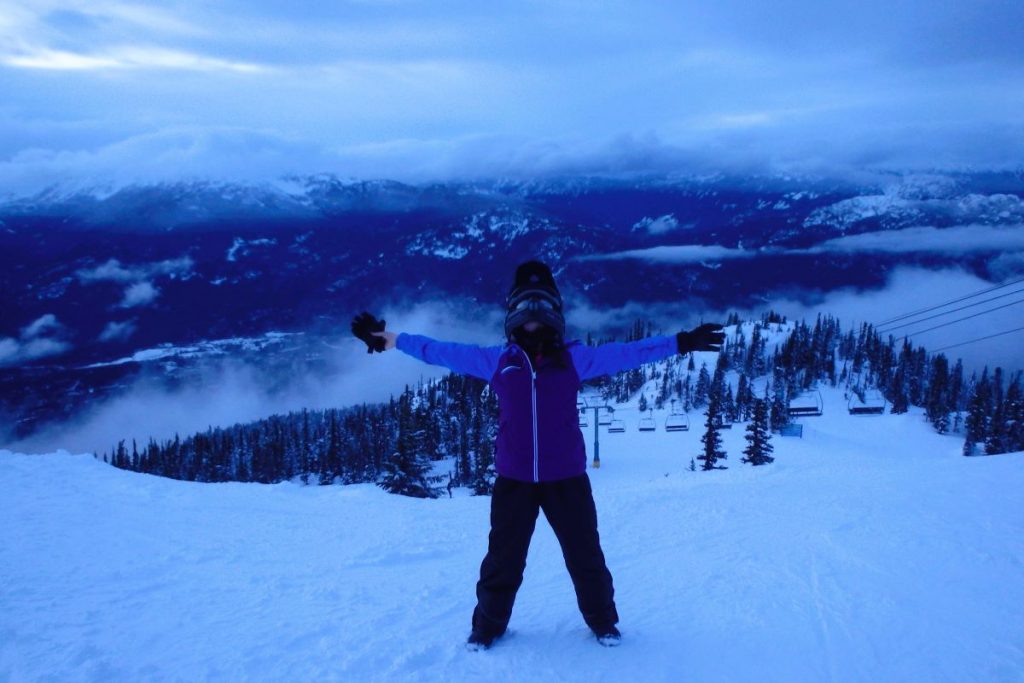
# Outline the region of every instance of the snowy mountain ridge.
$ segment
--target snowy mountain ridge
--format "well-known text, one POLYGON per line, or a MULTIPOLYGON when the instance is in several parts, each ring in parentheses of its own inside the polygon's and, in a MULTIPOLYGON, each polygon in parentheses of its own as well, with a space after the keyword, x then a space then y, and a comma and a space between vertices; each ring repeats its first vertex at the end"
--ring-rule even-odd
MULTIPOLYGON (((699 198, 712 197, 722 190, 777 195, 790 203, 815 200, 824 194, 849 197, 809 215, 808 223, 845 224, 889 213, 896 219, 940 213, 957 213, 959 218, 991 215, 998 220, 1003 210, 1016 217, 1021 213, 1019 194, 1024 182, 1013 174, 954 174, 891 173, 850 180, 780 176, 757 177, 680 175, 633 178, 570 177, 543 181, 503 181, 439 182, 413 185, 389 180, 343 179, 330 174, 283 177, 272 181, 244 183, 198 179, 147 184, 58 184, 31 194, 0 196, 0 212, 19 215, 76 214, 95 222, 125 220, 133 214, 147 216, 161 227, 249 216, 273 219, 308 217, 352 210, 397 211, 526 203, 540 197, 576 199, 613 189, 688 192, 699 198), (986 182, 991 183, 989 192, 982 189, 986 182)), ((777 211, 790 207, 772 202, 777 211)))

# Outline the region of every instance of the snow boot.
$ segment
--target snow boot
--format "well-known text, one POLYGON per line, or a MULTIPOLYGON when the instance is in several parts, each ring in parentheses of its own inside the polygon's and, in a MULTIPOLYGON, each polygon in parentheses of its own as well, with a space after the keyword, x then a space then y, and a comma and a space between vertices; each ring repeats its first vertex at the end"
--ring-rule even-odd
POLYGON ((498 636, 473 629, 466 642, 466 646, 468 650, 473 651, 487 650, 491 647, 498 636))
POLYGON ((599 644, 606 647, 615 647, 621 644, 621 632, 613 625, 594 630, 595 635, 599 644))

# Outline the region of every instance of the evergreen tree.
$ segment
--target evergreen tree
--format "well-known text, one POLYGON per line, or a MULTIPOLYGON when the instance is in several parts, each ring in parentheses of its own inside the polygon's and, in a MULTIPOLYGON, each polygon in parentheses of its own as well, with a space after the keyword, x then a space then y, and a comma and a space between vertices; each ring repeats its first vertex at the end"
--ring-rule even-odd
POLYGON ((766 398, 770 398, 770 424, 772 432, 780 432, 785 425, 789 424, 788 403, 785 378, 781 368, 776 366, 773 381, 770 385, 766 385, 766 398))
POLYGON ((889 395, 888 399, 891 403, 890 414, 903 414, 908 411, 910 402, 907 388, 906 375, 907 370, 905 365, 901 363, 897 368, 890 386, 889 395))
POLYGON ((722 401, 722 408, 723 420, 728 423, 734 423, 739 421, 738 411, 736 402, 734 398, 732 388, 730 384, 726 384, 722 401))
POLYGON ((699 408, 708 404, 712 381, 705 362, 701 367, 697 382, 694 391, 692 402, 693 408, 699 408))
POLYGON ((738 386, 736 396, 736 408, 738 420, 744 422, 750 419, 752 411, 753 402, 754 398, 752 389, 752 385, 748 380, 746 374, 741 374, 738 381, 738 386))
POLYGON ((963 452, 964 456, 971 456, 976 454, 977 444, 984 443, 988 435, 988 417, 990 405, 990 390, 987 366, 983 371, 982 378, 973 386, 968 404, 967 415, 965 423, 965 441, 963 452))
POLYGON ((748 444, 744 451, 745 457, 742 461, 756 466, 773 462, 775 458, 770 455, 773 451, 773 447, 770 441, 769 418, 769 409, 767 401, 760 399, 754 401, 753 417, 747 428, 745 437, 748 444))
POLYGON ((956 364, 950 374, 948 384, 949 388, 948 395, 948 403, 953 414, 953 418, 952 431, 959 432, 963 413, 966 407, 964 403, 963 388, 964 382, 962 361, 958 359, 956 364))
POLYGON ((988 426, 988 432, 985 439, 985 453, 989 455, 1004 453, 1008 451, 1007 434, 1007 422, 1005 412, 1005 402, 1002 388, 1003 380, 1002 369, 997 367, 993 375, 988 426))
POLYGON ((1024 391, 1022 391, 1022 375, 1019 371, 1011 380, 1006 392, 1003 413, 1005 421, 1005 427, 1007 452, 1014 452, 1024 450, 1024 391))
POLYGON ((708 401, 708 406, 705 415, 705 432, 700 441, 704 446, 702 454, 696 458, 703 461, 703 471, 725 468, 716 464, 718 460, 728 458, 722 447, 720 432, 721 426, 721 401, 716 392, 712 391, 708 401))
POLYGON ((428 481, 427 474, 430 469, 430 463, 420 450, 422 442, 422 432, 417 429, 414 413, 412 391, 407 387, 398 403, 398 433, 397 450, 386 462, 379 485, 389 492, 413 497, 432 498, 437 497, 437 491, 428 481))
POLYGON ((948 403, 948 389, 949 373, 948 362, 944 355, 940 354, 933 357, 928 383, 926 407, 926 414, 928 419, 940 434, 948 433, 950 407, 948 403))

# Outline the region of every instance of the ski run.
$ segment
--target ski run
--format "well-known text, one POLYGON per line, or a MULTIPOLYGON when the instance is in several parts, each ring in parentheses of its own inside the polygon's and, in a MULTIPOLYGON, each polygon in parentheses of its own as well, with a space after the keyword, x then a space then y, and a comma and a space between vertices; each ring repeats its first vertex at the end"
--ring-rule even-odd
MULTIPOLYGON (((692 415, 690 432, 601 433, 601 468, 590 469, 605 552, 615 580, 624 643, 613 649, 599 647, 582 620, 551 528, 540 520, 508 635, 484 653, 465 649, 479 563, 486 547, 489 499, 456 489, 454 497, 427 501, 388 494, 373 485, 325 486, 190 483, 118 470, 88 455, 0 453, 0 487, 4 498, 0 538, 0 681, 556 681, 1019 681, 1024 679, 1024 463, 1019 454, 966 458, 961 437, 937 435, 917 408, 904 415, 850 417, 841 390, 824 388, 824 416, 802 419, 803 438, 773 437, 775 464, 759 467, 742 464, 743 428, 722 431, 728 470, 689 471, 690 459, 701 453, 699 416, 692 415)), ((625 405, 615 415, 636 424, 625 405)))

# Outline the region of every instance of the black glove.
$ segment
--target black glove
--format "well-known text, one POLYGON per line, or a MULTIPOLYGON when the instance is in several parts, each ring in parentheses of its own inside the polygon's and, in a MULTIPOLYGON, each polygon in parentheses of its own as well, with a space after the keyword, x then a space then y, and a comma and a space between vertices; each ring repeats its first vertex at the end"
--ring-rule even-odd
POLYGON ((367 353, 380 352, 384 352, 386 343, 383 337, 374 336, 371 332, 383 332, 385 329, 385 320, 378 320, 368 312, 364 312, 352 319, 351 330, 354 336, 366 343, 368 348, 367 353))
POLYGON ((720 352, 725 336, 722 325, 710 323, 706 323, 690 331, 683 331, 676 334, 678 352, 683 354, 693 351, 707 351, 720 352))

